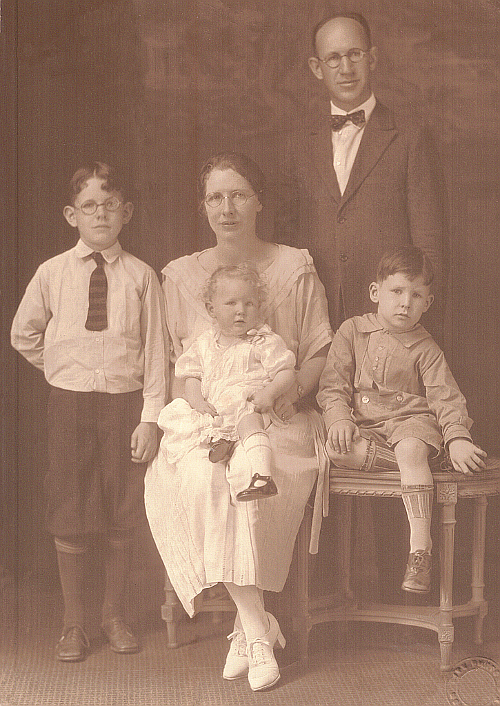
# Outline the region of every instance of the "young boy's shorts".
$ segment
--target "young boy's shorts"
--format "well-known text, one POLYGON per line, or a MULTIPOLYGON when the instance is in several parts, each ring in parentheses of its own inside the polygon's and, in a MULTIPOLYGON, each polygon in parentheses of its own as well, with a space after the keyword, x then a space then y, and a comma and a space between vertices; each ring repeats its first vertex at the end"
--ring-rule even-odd
POLYGON ((47 497, 47 528, 50 533, 60 537, 131 529, 146 521, 143 501, 145 465, 131 462, 131 435, 139 422, 143 404, 142 390, 125 393, 76 392, 51 387, 48 405, 48 440, 49 470, 45 479, 45 489, 47 497))

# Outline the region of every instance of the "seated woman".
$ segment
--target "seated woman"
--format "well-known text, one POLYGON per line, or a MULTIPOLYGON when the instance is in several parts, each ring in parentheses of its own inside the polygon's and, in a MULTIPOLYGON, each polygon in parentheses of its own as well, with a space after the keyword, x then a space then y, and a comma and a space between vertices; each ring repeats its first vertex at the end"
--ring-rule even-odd
MULTIPOLYGON (((223 675, 227 680, 247 676, 252 690, 264 690, 277 682, 280 676, 273 652, 274 643, 286 644, 275 618, 264 609, 263 590, 281 592, 288 574, 296 537, 314 482, 318 478, 313 524, 318 526, 327 460, 323 450, 324 438, 321 418, 306 396, 315 391, 331 341, 325 293, 308 252, 262 240, 257 234, 257 217, 263 207, 263 174, 257 165, 244 155, 225 153, 208 160, 201 170, 200 183, 204 209, 217 241, 214 247, 173 261, 163 269, 167 323, 173 346, 173 364, 201 333, 212 327, 212 319, 203 302, 202 291, 208 277, 219 267, 247 262, 266 280, 268 295, 262 309, 262 318, 296 356, 295 382, 274 403, 274 412, 285 424, 272 423, 267 430, 273 452, 273 478, 280 493, 263 501, 232 503, 225 462, 211 463, 209 442, 202 442, 171 466, 161 452, 150 465, 145 479, 145 503, 151 530, 173 587, 189 616, 194 616, 194 597, 207 587, 223 582, 236 606, 237 613, 223 675)), ((251 470, 245 449, 238 442, 230 459, 234 473, 245 477, 251 470)), ((174 380, 172 397, 183 395, 181 381, 174 380)))

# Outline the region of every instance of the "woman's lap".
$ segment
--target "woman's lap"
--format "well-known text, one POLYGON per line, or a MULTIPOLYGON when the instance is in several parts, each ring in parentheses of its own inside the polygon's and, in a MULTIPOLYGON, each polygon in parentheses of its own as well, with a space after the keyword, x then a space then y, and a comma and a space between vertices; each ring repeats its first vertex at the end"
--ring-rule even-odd
MULTIPOLYGON (((287 576, 296 535, 317 474, 317 464, 307 415, 301 413, 291 424, 281 428, 272 426, 269 430, 275 461, 273 475, 279 491, 278 496, 257 502, 231 504, 225 464, 211 464, 208 458, 208 445, 191 450, 175 467, 168 466, 160 454, 149 469, 146 478, 146 504, 152 532, 174 587, 188 612, 191 599, 204 587, 220 581, 230 581, 241 585, 254 584, 265 590, 281 591, 287 576)), ((236 473, 244 476, 248 465, 244 449, 238 444, 231 462, 236 473)))

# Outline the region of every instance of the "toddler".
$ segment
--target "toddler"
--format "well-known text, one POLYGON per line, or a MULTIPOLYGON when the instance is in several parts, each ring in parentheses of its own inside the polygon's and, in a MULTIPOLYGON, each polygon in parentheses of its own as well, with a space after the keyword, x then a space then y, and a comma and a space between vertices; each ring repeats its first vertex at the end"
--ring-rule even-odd
POLYGON ((272 452, 266 428, 275 400, 295 382, 295 356, 286 346, 282 338, 260 322, 261 307, 264 297, 264 285, 257 272, 247 265, 219 267, 209 279, 204 292, 205 305, 214 322, 214 327, 200 335, 186 352, 181 355, 175 365, 175 377, 186 379, 184 398, 175 399, 161 411, 158 424, 164 431, 161 447, 168 463, 174 464, 191 449, 204 443, 210 443, 209 457, 212 462, 229 461, 235 444, 240 440, 247 454, 252 476, 245 481, 245 487, 237 492, 239 480, 227 475, 234 496, 239 502, 267 498, 277 494, 277 489, 272 477, 272 452))
POLYGON ((419 321, 432 304, 432 266, 427 256, 415 246, 404 246, 386 253, 380 261, 376 281, 369 286, 370 299, 377 305, 377 313, 353 317, 342 324, 335 335, 320 382, 317 399, 323 410, 328 433, 327 452, 335 466, 377 471, 399 470, 401 475, 402 497, 410 525, 410 552, 402 589, 413 593, 427 593, 430 589, 431 552, 432 544, 430 533, 433 486, 431 468, 441 468, 446 451, 454 470, 467 474, 484 468, 486 453, 472 442, 469 430, 472 423, 467 414, 466 403, 449 369, 443 353, 419 321))

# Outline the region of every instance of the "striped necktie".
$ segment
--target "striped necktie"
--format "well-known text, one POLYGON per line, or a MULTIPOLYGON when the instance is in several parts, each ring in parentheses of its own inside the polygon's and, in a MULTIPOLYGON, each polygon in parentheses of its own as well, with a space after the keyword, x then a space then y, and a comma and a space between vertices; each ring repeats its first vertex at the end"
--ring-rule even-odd
POLYGON ((108 324, 107 319, 107 296, 108 284, 104 268, 104 258, 100 252, 93 252, 91 256, 96 261, 96 267, 91 274, 89 284, 89 301, 88 314, 85 326, 86 330, 97 331, 101 331, 107 328, 108 324))

